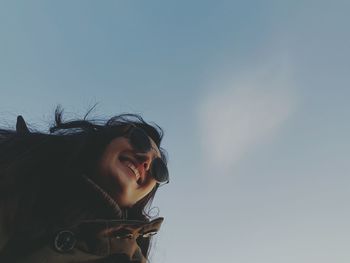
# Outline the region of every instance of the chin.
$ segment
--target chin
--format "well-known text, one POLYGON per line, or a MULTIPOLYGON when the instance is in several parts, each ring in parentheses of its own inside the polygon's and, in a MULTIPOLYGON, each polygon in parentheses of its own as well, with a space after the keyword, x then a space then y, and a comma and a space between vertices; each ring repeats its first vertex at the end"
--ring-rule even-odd
POLYGON ((133 206, 136 202, 131 202, 133 201, 128 198, 124 196, 118 195, 113 198, 121 208, 128 208, 133 206))

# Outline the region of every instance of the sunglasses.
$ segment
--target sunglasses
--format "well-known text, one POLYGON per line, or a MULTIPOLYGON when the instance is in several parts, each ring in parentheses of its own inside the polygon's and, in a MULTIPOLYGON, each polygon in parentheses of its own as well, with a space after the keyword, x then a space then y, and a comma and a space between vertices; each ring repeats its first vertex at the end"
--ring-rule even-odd
MULTIPOLYGON (((131 126, 129 130, 128 130, 126 134, 126 138, 128 138, 130 144, 136 152, 141 153, 146 153, 150 151, 152 147, 150 139, 147 134, 143 129, 137 127, 131 126)), ((158 184, 165 184, 169 182, 169 174, 166 163, 160 158, 158 157, 153 159, 150 166, 150 173, 152 177, 156 180, 158 184)))

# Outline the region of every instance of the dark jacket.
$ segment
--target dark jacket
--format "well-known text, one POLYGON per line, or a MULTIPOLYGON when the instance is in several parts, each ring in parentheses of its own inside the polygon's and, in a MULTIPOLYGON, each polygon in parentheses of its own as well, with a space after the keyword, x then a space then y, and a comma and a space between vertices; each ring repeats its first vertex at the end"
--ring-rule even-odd
POLYGON ((147 241, 150 236, 155 234, 160 228, 163 218, 158 218, 152 221, 142 220, 130 220, 114 201, 101 188, 88 178, 83 176, 78 176, 69 180, 69 184, 64 180, 49 180, 41 185, 39 181, 29 183, 26 188, 18 190, 0 198, 0 262, 5 263, 74 263, 87 262, 91 263, 124 262, 147 262, 140 247, 141 243, 147 241))

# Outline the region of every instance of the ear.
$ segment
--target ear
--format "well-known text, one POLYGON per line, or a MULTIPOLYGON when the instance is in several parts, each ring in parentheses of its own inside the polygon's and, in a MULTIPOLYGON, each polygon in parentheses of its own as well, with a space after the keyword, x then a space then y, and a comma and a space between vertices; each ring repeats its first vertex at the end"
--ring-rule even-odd
POLYGON ((16 131, 18 134, 25 135, 30 133, 30 132, 22 116, 20 114, 17 118, 16 127, 16 131))

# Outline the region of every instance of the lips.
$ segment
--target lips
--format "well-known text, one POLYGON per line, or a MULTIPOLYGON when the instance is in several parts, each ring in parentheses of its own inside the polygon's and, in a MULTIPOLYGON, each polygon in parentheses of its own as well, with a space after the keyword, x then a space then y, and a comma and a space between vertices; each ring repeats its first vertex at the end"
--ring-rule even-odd
POLYGON ((140 175, 137 169, 133 164, 129 162, 125 162, 124 164, 135 174, 136 178, 137 182, 141 176, 140 175))
POLYGON ((131 172, 135 175, 137 183, 141 177, 140 173, 137 168, 133 160, 125 156, 121 156, 120 159, 121 162, 127 167, 128 167, 131 172))

